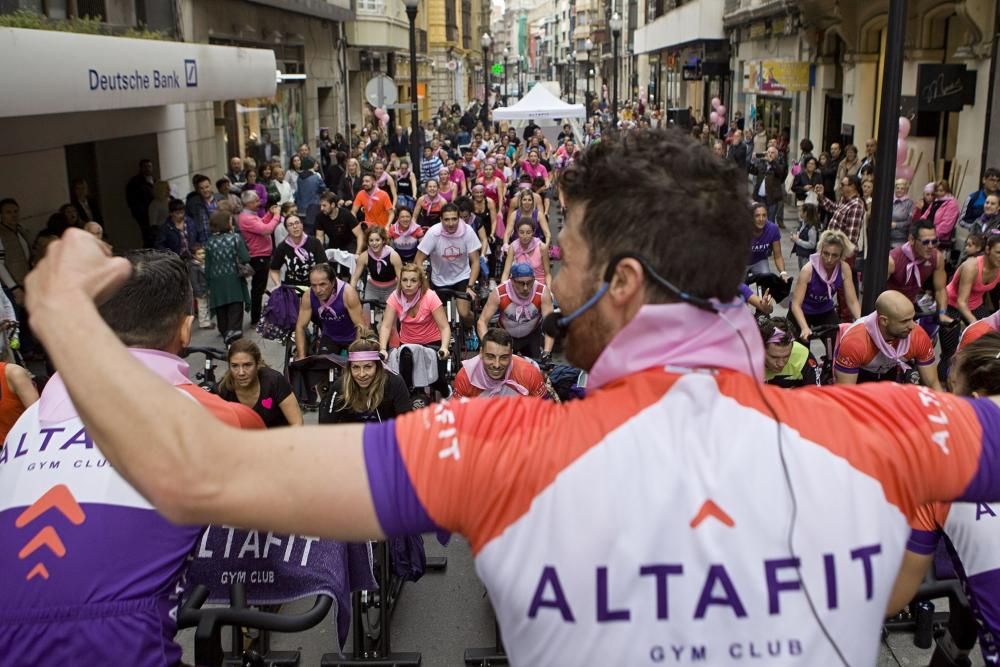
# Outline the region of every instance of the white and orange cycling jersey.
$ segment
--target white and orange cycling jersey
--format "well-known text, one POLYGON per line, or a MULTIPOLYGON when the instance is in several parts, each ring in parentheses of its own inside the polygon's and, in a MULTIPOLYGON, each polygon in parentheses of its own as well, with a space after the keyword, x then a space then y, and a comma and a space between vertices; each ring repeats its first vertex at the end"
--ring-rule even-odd
POLYGON ((956 503, 938 502, 919 508, 911 523, 913 529, 907 547, 912 552, 923 555, 934 554, 939 542, 943 539, 979 624, 980 649, 987 664, 1000 664, 1000 516, 1000 506, 986 503, 956 503))
POLYGON ((1000 310, 990 316, 979 320, 968 326, 962 333, 959 343, 958 350, 962 350, 966 346, 974 342, 986 334, 997 332, 1000 328, 1000 310))
POLYGON ((759 336, 747 311, 727 315, 753 352, 746 364, 736 363, 745 349, 723 319, 683 305, 645 307, 617 336, 592 369, 591 381, 600 387, 584 400, 558 405, 527 397, 452 401, 365 429, 364 450, 370 488, 380 524, 389 536, 444 528, 467 536, 498 618, 513 665, 743 664, 839 665, 838 649, 850 665, 875 664, 883 615, 909 535, 909 520, 919 506, 932 499, 1000 497, 1000 409, 989 400, 968 400, 895 383, 788 391, 761 385, 745 368, 763 364, 759 336), (808 605, 806 590, 833 642, 828 641, 808 605), (695 367, 714 365, 723 369, 685 371, 670 364, 695 367))
MULTIPOLYGON (((837 346, 835 358, 835 368, 838 372, 856 374, 863 370, 878 375, 883 375, 897 368, 897 363, 888 357, 879 350, 861 320, 850 325, 841 325, 841 336, 837 346)), ((922 327, 915 326, 909 336, 909 350, 903 360, 921 366, 927 366, 935 363, 936 359, 932 342, 922 327)))

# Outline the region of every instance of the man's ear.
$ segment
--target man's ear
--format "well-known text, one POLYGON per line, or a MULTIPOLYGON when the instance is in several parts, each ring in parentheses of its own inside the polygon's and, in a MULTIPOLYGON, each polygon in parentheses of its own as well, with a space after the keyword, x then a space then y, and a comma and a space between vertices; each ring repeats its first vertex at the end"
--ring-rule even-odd
POLYGON ((193 315, 187 315, 182 321, 178 330, 178 336, 181 349, 187 348, 191 342, 193 322, 194 318, 193 315))

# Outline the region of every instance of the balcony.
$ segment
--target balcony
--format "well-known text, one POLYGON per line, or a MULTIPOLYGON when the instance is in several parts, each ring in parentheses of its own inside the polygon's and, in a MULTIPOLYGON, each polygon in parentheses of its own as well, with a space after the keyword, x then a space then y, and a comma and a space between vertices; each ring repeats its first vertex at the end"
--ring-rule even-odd
POLYGON ((401 48, 407 48, 409 43, 408 29, 409 25, 402 3, 392 0, 353 0, 352 8, 355 20, 344 23, 348 42, 353 47, 366 48, 381 51, 395 50, 390 45, 397 45, 401 48))
POLYGON ((635 30, 635 54, 654 53, 664 49, 705 40, 717 40, 726 39, 723 27, 723 3, 716 0, 695 0, 667 12, 650 23, 635 30))

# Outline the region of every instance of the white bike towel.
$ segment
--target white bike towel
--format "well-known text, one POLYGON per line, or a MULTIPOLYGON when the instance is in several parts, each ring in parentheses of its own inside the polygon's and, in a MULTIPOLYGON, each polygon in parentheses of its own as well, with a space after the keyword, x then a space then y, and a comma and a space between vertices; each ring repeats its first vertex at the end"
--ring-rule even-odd
POLYGON ((433 349, 417 344, 405 344, 400 347, 390 350, 387 365, 390 370, 398 374, 400 353, 402 349, 407 348, 411 351, 413 359, 413 374, 412 381, 414 387, 428 387, 438 380, 437 354, 433 349))

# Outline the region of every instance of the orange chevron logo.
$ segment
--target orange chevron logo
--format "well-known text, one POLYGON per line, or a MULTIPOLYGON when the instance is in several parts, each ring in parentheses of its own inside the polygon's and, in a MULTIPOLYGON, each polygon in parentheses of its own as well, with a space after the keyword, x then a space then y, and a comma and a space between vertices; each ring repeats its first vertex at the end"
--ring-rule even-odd
POLYGON ((704 502, 696 515, 690 522, 690 527, 693 529, 697 528, 706 518, 713 517, 729 528, 734 527, 735 523, 732 518, 713 501, 709 499, 704 502))
POLYGON ((15 524, 17 528, 22 528, 37 518, 51 508, 56 508, 75 525, 81 525, 85 519, 85 514, 66 485, 61 484, 53 487, 17 517, 15 524))
MULTIPOLYGON (((76 526, 85 522, 86 515, 66 485, 56 485, 20 514, 15 521, 16 528, 22 528, 33 522, 50 509, 55 508, 76 526)), ((46 525, 34 535, 18 554, 19 560, 24 560, 43 547, 47 547, 56 557, 61 558, 66 555, 66 547, 53 526, 46 525)), ((29 581, 38 575, 48 581, 49 572, 44 563, 38 561, 25 577, 29 581)))

